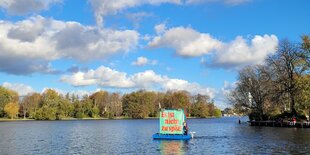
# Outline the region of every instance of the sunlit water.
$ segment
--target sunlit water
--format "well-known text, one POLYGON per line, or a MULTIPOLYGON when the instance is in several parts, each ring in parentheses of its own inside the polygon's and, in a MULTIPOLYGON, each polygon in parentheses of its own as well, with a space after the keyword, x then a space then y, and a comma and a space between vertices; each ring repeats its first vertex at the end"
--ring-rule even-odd
POLYGON ((265 127, 251 127, 245 122, 246 118, 242 119, 242 124, 238 124, 238 118, 222 118, 218 119, 189 119, 188 123, 191 131, 196 131, 195 137, 189 141, 161 141, 152 139, 152 134, 158 132, 158 119, 138 120, 95 120, 73 121, 31 121, 9 122, 0 122, 0 155, 10 154, 14 155, 25 154, 42 154, 46 155, 51 154, 83 154, 87 155, 98 154, 310 154, 310 129, 279 128, 265 127))

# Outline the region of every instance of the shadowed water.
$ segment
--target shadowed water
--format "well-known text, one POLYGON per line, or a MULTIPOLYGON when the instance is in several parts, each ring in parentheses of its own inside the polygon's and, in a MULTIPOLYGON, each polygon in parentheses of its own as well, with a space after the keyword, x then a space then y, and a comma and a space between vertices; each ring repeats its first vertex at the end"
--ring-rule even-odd
POLYGON ((238 125, 238 118, 222 118, 218 119, 188 119, 190 130, 196 132, 194 139, 187 141, 161 141, 152 139, 152 134, 158 132, 158 119, 138 120, 92 120, 70 121, 31 121, 9 122, 0 122, 0 155, 11 154, 94 154, 310 154, 310 129, 279 128, 265 127, 252 127, 245 123, 246 118, 243 118, 243 123, 238 125))

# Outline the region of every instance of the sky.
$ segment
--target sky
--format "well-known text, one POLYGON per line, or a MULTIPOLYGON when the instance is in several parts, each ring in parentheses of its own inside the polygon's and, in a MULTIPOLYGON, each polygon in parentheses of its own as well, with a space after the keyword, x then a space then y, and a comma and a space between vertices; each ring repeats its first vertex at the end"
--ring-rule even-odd
POLYGON ((215 101, 215 105, 222 109, 229 106, 226 96, 233 88, 238 79, 238 70, 247 65, 263 64, 265 58, 274 53, 279 42, 284 39, 288 39, 293 42, 299 42, 301 34, 309 34, 310 0, 283 0, 279 1, 263 0, 0 0, 0 85, 16 91, 22 96, 34 92, 42 92, 49 87, 63 94, 68 92, 80 95, 89 94, 102 90, 113 92, 127 93, 141 89, 162 92, 180 90, 185 90, 194 95, 198 93, 208 95, 215 101))

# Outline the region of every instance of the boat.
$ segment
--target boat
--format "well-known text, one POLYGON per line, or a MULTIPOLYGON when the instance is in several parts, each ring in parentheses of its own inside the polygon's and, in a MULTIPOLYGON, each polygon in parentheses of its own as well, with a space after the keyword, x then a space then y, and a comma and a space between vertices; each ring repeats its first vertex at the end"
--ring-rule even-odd
POLYGON ((153 135, 153 139, 160 140, 189 140, 193 137, 191 135, 187 134, 188 135, 176 134, 164 134, 156 133, 153 135))
POLYGON ((194 137, 193 136, 194 132, 188 132, 188 129, 186 121, 186 116, 183 109, 161 109, 160 111, 159 124, 159 133, 157 133, 153 134, 153 139, 158 140, 189 140, 194 137))

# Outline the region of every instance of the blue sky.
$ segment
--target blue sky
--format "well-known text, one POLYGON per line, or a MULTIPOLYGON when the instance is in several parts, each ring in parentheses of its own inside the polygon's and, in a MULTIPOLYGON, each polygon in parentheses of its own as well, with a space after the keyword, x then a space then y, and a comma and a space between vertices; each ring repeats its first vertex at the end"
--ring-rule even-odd
POLYGON ((261 64, 268 55, 273 54, 279 41, 285 38, 297 43, 300 39, 300 35, 309 33, 310 2, 306 0, 293 1, 289 0, 278 1, 262 0, 112 0, 8 0, 0 0, 0 84, 17 91, 22 95, 36 91, 41 92, 47 88, 53 88, 62 93, 71 92, 79 94, 91 93, 100 89, 105 90, 124 93, 142 89, 159 91, 176 90, 186 90, 193 94, 199 93, 209 95, 215 100, 216 105, 222 108, 228 106, 225 96, 232 88, 237 79, 237 71, 244 66, 249 65, 261 64))

